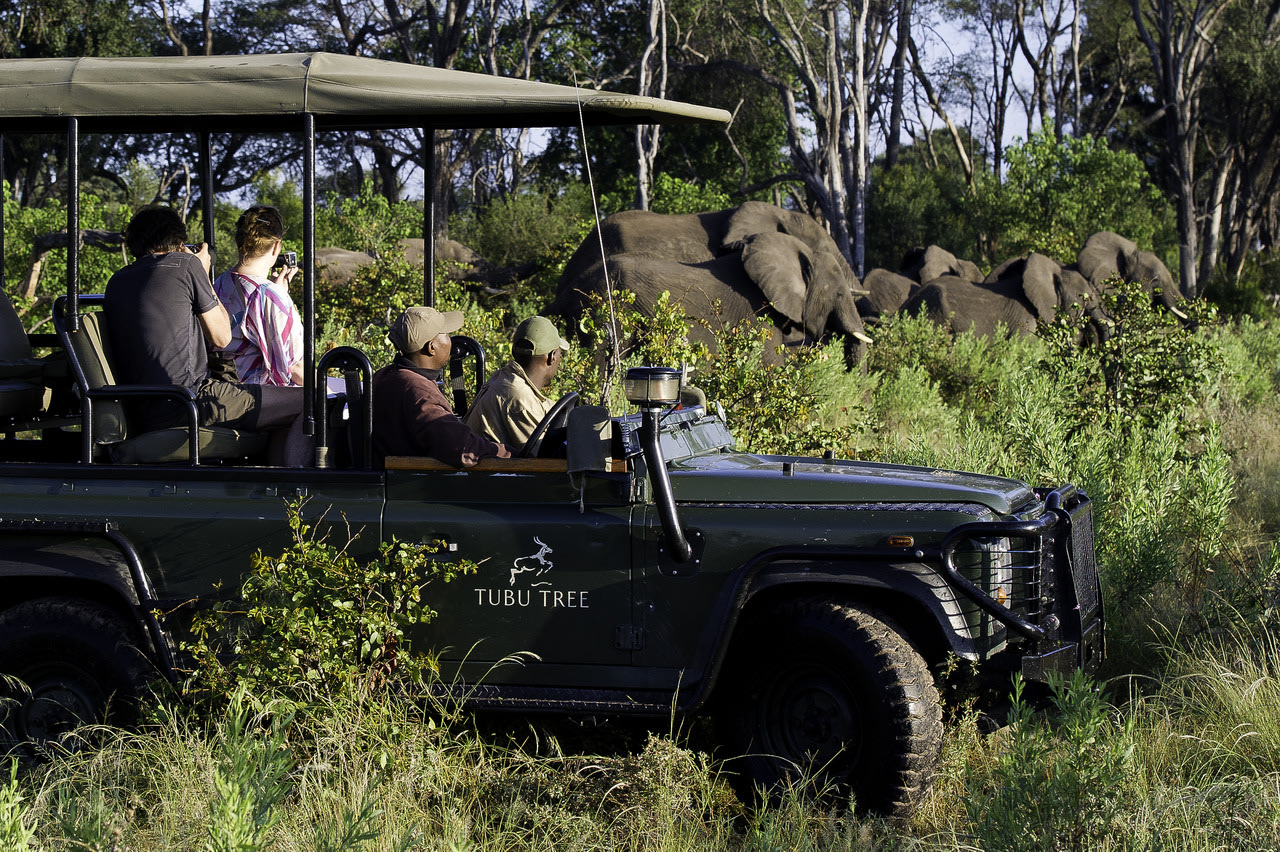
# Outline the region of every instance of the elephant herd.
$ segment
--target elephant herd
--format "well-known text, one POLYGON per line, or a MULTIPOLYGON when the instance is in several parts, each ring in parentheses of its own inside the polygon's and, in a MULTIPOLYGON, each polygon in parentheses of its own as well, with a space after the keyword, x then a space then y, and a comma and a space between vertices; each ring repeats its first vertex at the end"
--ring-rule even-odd
MULTIPOLYGON (((845 339, 847 358, 855 362, 872 339, 867 330, 894 313, 922 314, 952 331, 991 335, 1001 327, 1012 333, 1032 333, 1062 310, 1086 320, 1081 342, 1104 340, 1111 329, 1101 299, 1109 282, 1117 277, 1142 283, 1154 300, 1182 318, 1179 290, 1159 257, 1113 232, 1097 232, 1086 241, 1074 263, 1064 265, 1038 252, 1006 261, 985 276, 977 266, 936 246, 911 251, 897 271, 874 269, 860 282, 825 229, 809 216, 759 201, 723 210, 674 216, 634 210, 607 216, 578 248, 566 265, 548 314, 560 317, 572 328, 594 296, 603 296, 609 285, 632 292, 641 314, 652 315, 664 292, 683 307, 690 322, 690 338, 714 345, 714 331, 756 316, 766 317, 771 334, 764 356, 773 361, 789 349, 838 335, 845 339)), ((529 268, 496 269, 456 242, 437 242, 437 257, 452 260, 450 275, 494 288, 511 284, 533 271, 529 268)), ((341 282, 374 258, 338 249, 321 249, 316 260, 321 279, 341 282)), ((422 240, 403 246, 408 260, 422 262, 422 240)))
POLYGON ((683 305, 690 322, 691 337, 709 340, 711 329, 732 325, 754 314, 770 319, 774 342, 765 353, 842 334, 851 345, 854 359, 871 339, 866 328, 899 311, 926 316, 953 331, 992 335, 1001 327, 1013 333, 1033 333, 1039 323, 1051 321, 1061 309, 1086 318, 1086 340, 1105 340, 1111 327, 1101 300, 1108 281, 1117 277, 1142 283, 1155 301, 1180 316, 1178 289, 1160 258, 1113 232, 1099 232, 1088 238, 1075 263, 1065 266, 1038 252, 1008 260, 984 276, 976 265, 935 246, 909 252, 898 272, 875 268, 860 283, 825 230, 813 218, 760 202, 748 202, 736 208, 676 216, 629 210, 609 217, 581 245, 566 266, 551 313, 576 318, 592 293, 603 293, 607 273, 615 288, 632 291, 641 313, 651 313, 664 291, 683 305))
POLYGON ((861 315, 869 324, 899 311, 923 315, 955 332, 970 330, 982 336, 992 335, 1001 326, 1014 333, 1033 333, 1039 323, 1052 321, 1060 310, 1085 319, 1082 343, 1107 339, 1111 324, 1101 299, 1111 279, 1141 282, 1156 302, 1184 320, 1186 315, 1178 308, 1179 293, 1168 269, 1154 253, 1139 250, 1134 243, 1112 232, 1097 232, 1086 241, 1075 263, 1065 266, 1040 253, 1007 260, 984 277, 973 263, 961 260, 935 246, 909 253, 899 274, 876 268, 862 282, 867 293, 857 301, 861 315))

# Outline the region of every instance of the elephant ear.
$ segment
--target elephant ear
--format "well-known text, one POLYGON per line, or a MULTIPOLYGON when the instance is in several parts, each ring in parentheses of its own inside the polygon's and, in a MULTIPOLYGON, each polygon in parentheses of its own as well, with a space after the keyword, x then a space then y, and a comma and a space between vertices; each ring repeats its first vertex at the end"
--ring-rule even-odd
POLYGON ((809 262, 809 249, 801 240, 786 234, 773 232, 756 234, 746 239, 742 250, 742 262, 746 272, 775 310, 794 323, 802 324, 804 320, 807 286, 805 273, 809 262))
POLYGON ((945 275, 957 275, 963 277, 956 257, 950 252, 935 245, 930 245, 925 251, 922 264, 918 274, 919 281, 923 284, 945 275))
POLYGON ((765 202, 749 201, 739 206, 729 218, 722 242, 722 250, 736 250, 744 245, 747 238, 757 234, 779 232, 796 238, 815 251, 838 251, 834 241, 819 222, 807 214, 788 210, 765 202))
POLYGON ((1059 264, 1047 256, 1037 253, 1032 253, 1027 256, 1023 272, 1023 292, 1032 305, 1039 320, 1046 322, 1052 321, 1056 313, 1059 303, 1058 285, 1061 279, 1061 268, 1059 264))

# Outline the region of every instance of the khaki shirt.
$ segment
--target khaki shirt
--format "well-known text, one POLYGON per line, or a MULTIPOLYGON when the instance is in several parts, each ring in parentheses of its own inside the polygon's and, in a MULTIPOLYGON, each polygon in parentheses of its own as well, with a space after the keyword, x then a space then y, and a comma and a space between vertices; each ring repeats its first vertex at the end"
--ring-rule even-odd
POLYGON ((498 371, 492 374, 473 402, 467 413, 466 422, 475 431, 507 446, 514 452, 519 452, 554 402, 533 385, 518 363, 511 361, 498 371))

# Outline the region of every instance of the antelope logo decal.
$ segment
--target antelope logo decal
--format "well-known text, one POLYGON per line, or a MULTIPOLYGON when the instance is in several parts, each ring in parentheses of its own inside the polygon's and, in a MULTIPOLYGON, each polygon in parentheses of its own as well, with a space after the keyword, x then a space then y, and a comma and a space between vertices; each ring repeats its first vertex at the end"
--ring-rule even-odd
MULTIPOLYGON (((540 548, 536 553, 526 556, 519 557, 513 560, 513 567, 510 573, 509 585, 515 586, 517 576, 523 574, 531 574, 533 579, 547 574, 554 567, 554 563, 547 557, 554 552, 552 548, 535 536, 534 541, 540 548)), ((550 581, 544 580, 539 582, 531 582, 530 587, 550 585, 550 581)))

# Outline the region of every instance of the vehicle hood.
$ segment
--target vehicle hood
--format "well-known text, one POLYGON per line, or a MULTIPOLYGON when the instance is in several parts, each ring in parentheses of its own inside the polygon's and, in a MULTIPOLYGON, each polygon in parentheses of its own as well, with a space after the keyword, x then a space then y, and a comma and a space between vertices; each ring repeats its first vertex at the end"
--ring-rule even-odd
POLYGON ((949 470, 857 461, 731 453, 700 455, 675 462, 668 466, 676 502, 845 504, 850 503, 978 503, 1001 515, 1009 515, 1036 497, 1030 487, 1023 482, 999 477, 949 470))

